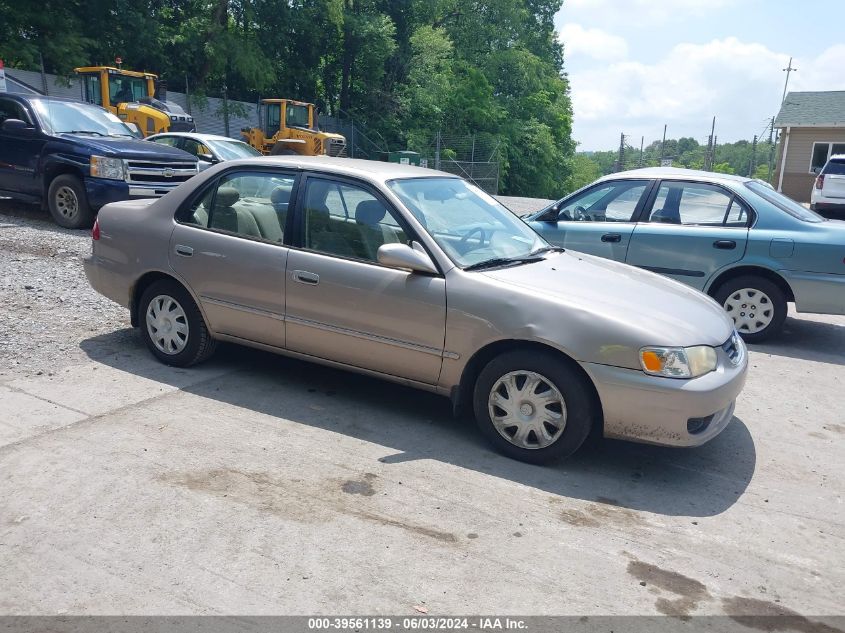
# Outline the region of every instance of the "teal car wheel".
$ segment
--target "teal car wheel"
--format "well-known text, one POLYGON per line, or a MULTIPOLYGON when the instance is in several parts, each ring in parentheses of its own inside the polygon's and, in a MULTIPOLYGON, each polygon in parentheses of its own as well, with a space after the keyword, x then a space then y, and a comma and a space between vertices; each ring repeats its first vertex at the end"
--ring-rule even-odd
POLYGON ((738 332, 746 342, 757 343, 775 335, 781 330, 787 314, 787 302, 783 292, 775 283, 763 277, 743 276, 728 281, 715 292, 714 297, 731 317, 738 332))

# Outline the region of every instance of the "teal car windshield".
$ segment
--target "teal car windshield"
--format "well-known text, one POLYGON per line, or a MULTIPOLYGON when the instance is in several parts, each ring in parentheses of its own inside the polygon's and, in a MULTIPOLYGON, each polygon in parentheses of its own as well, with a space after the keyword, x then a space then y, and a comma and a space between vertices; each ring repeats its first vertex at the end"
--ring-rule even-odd
POLYGON ((816 223, 826 221, 823 217, 767 186, 757 182, 751 181, 745 183, 746 187, 765 200, 795 218, 803 221, 816 223))
POLYGON ((505 260, 516 260, 531 256, 549 245, 537 233, 492 197, 474 185, 457 178, 433 177, 392 180, 387 184, 439 245, 457 265, 464 268, 486 262, 505 260))

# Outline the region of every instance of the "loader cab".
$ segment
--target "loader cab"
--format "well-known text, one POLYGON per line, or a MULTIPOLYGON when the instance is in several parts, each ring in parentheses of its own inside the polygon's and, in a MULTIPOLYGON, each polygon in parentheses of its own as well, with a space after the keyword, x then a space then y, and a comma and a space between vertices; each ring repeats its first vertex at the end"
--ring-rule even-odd
POLYGON ((288 100, 265 100, 260 104, 261 112, 262 131, 267 138, 272 137, 282 130, 291 127, 317 131, 315 108, 314 104, 305 103, 288 100))
POLYGON ((82 88, 84 101, 104 107, 116 114, 120 104, 142 102, 155 96, 157 88, 157 76, 153 74, 136 72, 109 67, 83 67, 74 69, 81 76, 83 84, 82 88))

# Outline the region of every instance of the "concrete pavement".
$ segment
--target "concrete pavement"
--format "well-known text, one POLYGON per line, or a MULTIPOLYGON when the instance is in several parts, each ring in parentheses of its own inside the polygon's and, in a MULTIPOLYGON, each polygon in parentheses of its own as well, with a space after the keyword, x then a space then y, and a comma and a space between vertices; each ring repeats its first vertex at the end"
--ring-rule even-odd
POLYGON ((482 441, 470 420, 453 420, 447 400, 392 384, 250 350, 226 346, 207 364, 187 371, 163 367, 123 331, 80 342, 90 359, 54 373, 4 381, 0 390, 0 613, 13 614, 417 614, 416 605, 433 614, 741 614, 793 612, 809 616, 844 614, 845 558, 842 465, 845 461, 845 317, 791 317, 783 341, 753 348, 749 380, 728 430, 704 448, 681 450, 606 441, 552 467, 532 467, 497 455, 482 441))

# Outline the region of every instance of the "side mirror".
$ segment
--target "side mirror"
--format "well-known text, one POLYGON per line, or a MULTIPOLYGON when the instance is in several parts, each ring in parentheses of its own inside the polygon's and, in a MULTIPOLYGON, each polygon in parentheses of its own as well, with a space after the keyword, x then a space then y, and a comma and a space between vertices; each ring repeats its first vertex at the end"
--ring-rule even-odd
POLYGON ((3 121, 1 130, 5 132, 21 136, 27 136, 31 135, 35 132, 35 128, 31 127, 25 121, 18 119, 10 118, 3 121))
POLYGON ((414 249, 404 244, 395 243, 380 245, 377 254, 378 263, 393 268, 405 269, 417 272, 436 274, 438 271, 428 254, 414 249))
POLYGON ((209 154, 205 154, 201 153, 202 154, 197 154, 197 158, 202 161, 210 163, 217 163, 218 161, 213 155, 209 154))

